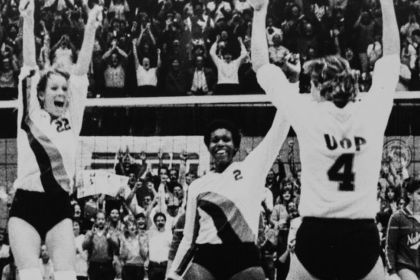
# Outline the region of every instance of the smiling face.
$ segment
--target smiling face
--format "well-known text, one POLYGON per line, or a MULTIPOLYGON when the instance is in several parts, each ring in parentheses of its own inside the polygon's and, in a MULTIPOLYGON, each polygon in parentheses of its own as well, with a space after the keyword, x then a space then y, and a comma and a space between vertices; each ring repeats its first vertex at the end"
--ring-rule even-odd
POLYGON ((235 147, 233 140, 232 132, 224 128, 218 128, 211 133, 210 138, 210 142, 208 148, 211 155, 215 162, 216 172, 223 172, 224 169, 232 163, 235 154, 237 150, 237 147, 235 147))
POLYGON ((54 73, 47 74, 45 87, 41 86, 38 90, 38 97, 41 103, 41 107, 51 115, 56 117, 60 117, 64 115, 67 109, 69 104, 68 95, 68 78, 61 74, 57 72, 52 72, 54 73))

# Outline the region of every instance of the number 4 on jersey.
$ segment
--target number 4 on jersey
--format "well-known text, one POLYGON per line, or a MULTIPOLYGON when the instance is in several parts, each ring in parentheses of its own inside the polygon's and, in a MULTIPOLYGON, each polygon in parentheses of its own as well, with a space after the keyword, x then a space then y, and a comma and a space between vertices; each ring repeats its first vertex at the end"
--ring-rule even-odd
POLYGON ((327 174, 330 181, 339 182, 339 191, 354 191, 354 181, 355 175, 352 171, 353 166, 354 154, 349 153, 347 154, 342 154, 335 162, 328 171, 327 174))

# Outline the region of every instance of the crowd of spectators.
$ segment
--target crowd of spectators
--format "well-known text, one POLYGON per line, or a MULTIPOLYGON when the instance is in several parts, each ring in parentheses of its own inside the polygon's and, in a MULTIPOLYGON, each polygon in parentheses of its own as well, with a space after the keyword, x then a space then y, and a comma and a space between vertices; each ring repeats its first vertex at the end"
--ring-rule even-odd
MULTIPOLYGON (((103 22, 97 33, 90 73, 90 93, 92 97, 160 96, 165 95, 174 96, 249 93, 261 92, 252 69, 249 57, 251 26, 253 12, 247 0, 149 0, 145 1, 125 0, 43 0, 38 2, 35 15, 37 24, 35 30, 38 62, 41 69, 61 60, 75 60, 81 44, 87 12, 94 2, 104 5, 103 22)), ((370 73, 375 62, 382 55, 379 0, 272 0, 270 5, 266 28, 270 60, 282 67, 286 59, 300 59, 302 63, 317 56, 334 53, 339 53, 349 61, 352 67, 360 71, 360 88, 363 92, 370 87, 370 73)), ((17 78, 21 64, 22 35, 18 9, 18 0, 0 0, 0 99, 16 98, 17 78)), ((419 59, 420 26, 418 20, 420 13, 420 0, 395 0, 398 22, 401 33, 402 57, 401 77, 398 90, 420 90, 419 59)), ((301 92, 309 92, 309 79, 302 74, 301 82, 301 92)))
MULTIPOLYGON (((190 184, 197 178, 197 174, 187 171, 188 156, 184 152, 180 157, 181 161, 178 168, 164 165, 162 153, 158 154, 159 162, 157 172, 153 172, 145 153, 141 153, 136 161, 128 151, 118 152, 114 169, 116 174, 128 177, 128 188, 122 188, 116 197, 100 194, 83 198, 77 198, 76 192, 73 196, 72 202, 74 209, 73 223, 77 254, 76 264, 78 279, 143 279, 147 276, 151 280, 164 279, 166 271, 176 253, 177 246, 182 238, 185 215, 186 200, 190 184)), ((260 230, 257 243, 261 250, 262 263, 267 279, 286 279, 289 267, 290 255, 293 251, 293 227, 299 222, 299 214, 298 210, 301 186, 299 165, 295 163, 294 141, 289 141, 287 160, 278 156, 266 177, 264 201, 261 202, 260 230)), ((377 215, 377 223, 384 249, 388 221, 392 213, 405 206, 408 201, 405 199, 404 182, 409 176, 404 164, 390 154, 384 156, 378 184, 378 206, 380 210, 377 215)), ((5 232, 0 233, 0 271, 3 270, 3 279, 15 279, 7 277, 12 273, 16 273, 5 232)), ((40 264, 45 275, 52 275, 47 251, 44 246, 40 256, 40 264)))

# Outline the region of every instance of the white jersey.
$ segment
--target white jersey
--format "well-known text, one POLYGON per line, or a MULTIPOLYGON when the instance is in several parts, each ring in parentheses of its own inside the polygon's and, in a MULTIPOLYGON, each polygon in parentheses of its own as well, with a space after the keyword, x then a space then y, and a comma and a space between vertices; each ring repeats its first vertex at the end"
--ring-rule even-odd
POLYGON ((300 155, 302 166, 302 172, 301 176, 302 186, 299 210, 302 216, 357 219, 366 218, 374 218, 379 209, 376 201, 378 180, 382 155, 383 137, 393 104, 393 95, 399 75, 399 56, 385 56, 376 62, 371 90, 360 100, 347 104, 344 108, 340 109, 331 102, 317 102, 309 95, 293 94, 272 81, 281 81, 285 79, 283 72, 277 67, 273 65, 264 65, 257 74, 259 83, 270 97, 277 108, 284 110, 298 137, 300 148, 300 155))
POLYGON ((39 70, 24 66, 19 77, 18 120, 17 146, 18 156, 18 172, 14 187, 31 191, 41 192, 61 190, 70 191, 74 183, 77 141, 83 120, 84 104, 87 93, 88 81, 86 75, 80 76, 70 75, 68 92, 69 98, 69 108, 64 116, 54 119, 45 111, 41 108, 37 96, 37 85, 40 78, 39 70))
POLYGON ((259 217, 261 210, 261 205, 265 192, 265 177, 273 163, 288 133, 290 126, 281 113, 277 112, 270 130, 264 139, 247 157, 244 161, 232 163, 223 173, 217 173, 211 172, 193 182, 189 188, 186 212, 186 219, 183 237, 172 265, 171 272, 177 275, 183 275, 192 256, 193 244, 237 244, 243 242, 256 242, 258 233, 259 217))

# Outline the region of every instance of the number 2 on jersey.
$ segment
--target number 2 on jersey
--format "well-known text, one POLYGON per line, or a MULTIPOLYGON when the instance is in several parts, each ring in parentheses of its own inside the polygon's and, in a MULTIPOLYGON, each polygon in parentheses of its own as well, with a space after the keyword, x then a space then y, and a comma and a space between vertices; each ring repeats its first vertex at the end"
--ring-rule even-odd
POLYGON ((355 175, 352 170, 353 166, 354 154, 350 153, 342 154, 335 162, 328 171, 327 174, 330 181, 339 182, 339 191, 354 191, 355 186, 354 185, 354 181, 355 175))

